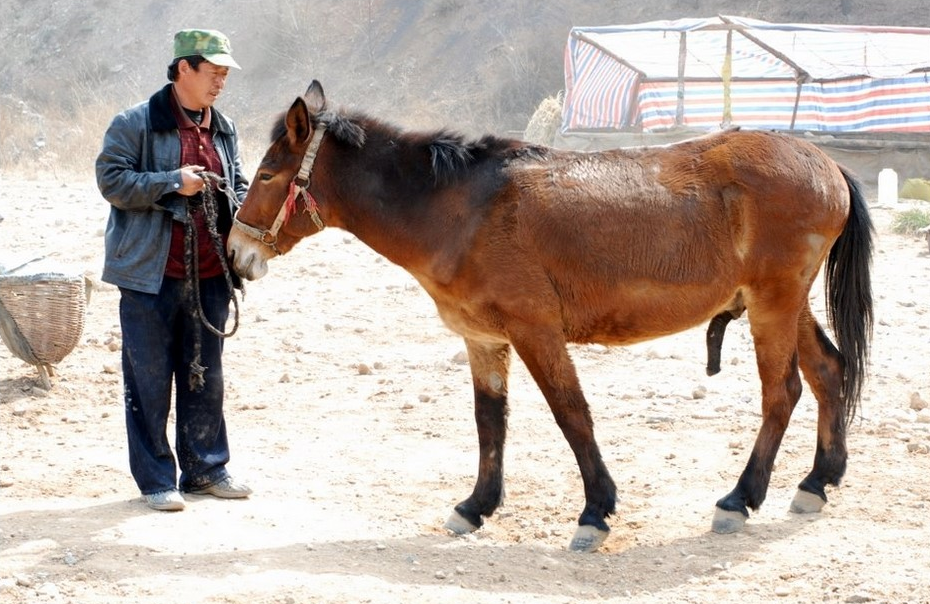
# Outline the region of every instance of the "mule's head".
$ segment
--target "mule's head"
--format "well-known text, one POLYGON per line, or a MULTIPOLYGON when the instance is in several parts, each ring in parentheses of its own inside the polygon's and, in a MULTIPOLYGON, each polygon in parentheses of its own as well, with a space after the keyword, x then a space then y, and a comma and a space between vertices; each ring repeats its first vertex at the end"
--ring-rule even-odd
POLYGON ((310 192, 314 159, 320 144, 322 132, 315 116, 324 109, 326 102, 322 87, 315 79, 303 96, 296 99, 272 134, 272 141, 257 170, 244 201, 237 213, 227 246, 234 270, 241 277, 252 280, 262 277, 267 271, 267 261, 274 256, 286 253, 301 239, 322 229, 322 223, 316 210, 314 198, 310 192))

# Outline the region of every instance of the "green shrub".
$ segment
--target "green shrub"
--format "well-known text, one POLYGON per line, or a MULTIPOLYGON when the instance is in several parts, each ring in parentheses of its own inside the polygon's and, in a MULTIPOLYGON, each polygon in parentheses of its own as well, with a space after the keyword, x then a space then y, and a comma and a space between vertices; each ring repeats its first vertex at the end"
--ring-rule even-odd
POLYGON ((917 208, 913 208, 895 214, 892 222, 892 231, 897 234, 911 235, 916 234, 917 230, 930 225, 930 211, 924 210, 917 208))

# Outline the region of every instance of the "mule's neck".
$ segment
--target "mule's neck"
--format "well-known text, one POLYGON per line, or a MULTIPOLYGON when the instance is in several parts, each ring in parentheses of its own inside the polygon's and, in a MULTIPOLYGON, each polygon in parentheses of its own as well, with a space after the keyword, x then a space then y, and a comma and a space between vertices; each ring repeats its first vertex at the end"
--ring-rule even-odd
POLYGON ((466 207, 469 196, 450 186, 435 186, 432 182, 422 183, 418 174, 408 175, 400 171, 388 174, 374 166, 359 164, 350 177, 335 185, 325 201, 319 201, 327 225, 337 226, 351 233, 376 252, 420 278, 447 281, 458 268, 459 259, 477 229, 479 217, 466 207))

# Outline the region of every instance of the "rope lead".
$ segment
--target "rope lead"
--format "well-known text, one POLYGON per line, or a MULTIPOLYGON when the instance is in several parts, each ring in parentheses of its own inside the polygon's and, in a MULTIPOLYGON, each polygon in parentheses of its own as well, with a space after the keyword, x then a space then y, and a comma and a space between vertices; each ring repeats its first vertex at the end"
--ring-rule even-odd
MULTIPOLYGON (((199 289, 199 261, 196 226, 191 215, 191 203, 187 208, 187 221, 185 225, 185 295, 188 312, 195 320, 199 320, 208 331, 217 337, 224 338, 234 336, 239 326, 239 302, 235 290, 240 289, 244 293, 244 287, 240 280, 237 288, 233 281, 226 257, 225 248, 217 227, 218 208, 214 187, 218 190, 230 194, 227 181, 215 173, 205 171, 200 173, 205 183, 203 195, 203 207, 205 220, 209 234, 221 263, 226 281, 234 306, 234 323, 232 329, 225 333, 211 324, 203 311, 199 289)), ((190 364, 189 386, 192 392, 202 392, 205 383, 204 374, 207 368, 201 365, 202 333, 198 328, 194 333, 194 356, 190 364)))

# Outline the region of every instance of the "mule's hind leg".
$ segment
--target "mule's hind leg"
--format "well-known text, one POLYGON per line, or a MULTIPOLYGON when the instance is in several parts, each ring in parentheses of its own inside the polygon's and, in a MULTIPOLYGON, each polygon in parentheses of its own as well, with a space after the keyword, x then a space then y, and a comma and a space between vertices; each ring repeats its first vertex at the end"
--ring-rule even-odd
POLYGON ((843 358, 811 313, 810 308, 806 307, 800 316, 798 338, 800 367, 818 403, 818 419, 817 444, 812 470, 799 485, 797 493, 791 505, 791 511, 796 513, 819 512, 827 500, 825 489, 826 484, 837 486, 845 472, 847 460, 846 437, 846 410, 842 392, 843 358))
POLYGON ((479 463, 477 480, 472 494, 456 506, 452 514, 445 524, 445 528, 457 534, 464 534, 475 531, 483 525, 483 517, 490 516, 502 502, 504 494, 503 479, 503 457, 507 426, 508 405, 507 400, 509 371, 511 350, 509 344, 484 344, 466 339, 465 343, 468 352, 474 391, 474 409, 479 441, 479 463))
POLYGON ((750 324, 756 351, 758 370, 762 386, 762 411, 763 421, 747 465, 741 475, 734 490, 717 502, 712 531, 720 533, 730 533, 740 530, 749 514, 748 509, 757 510, 765 499, 775 458, 794 408, 800 398, 801 390, 796 339, 797 316, 784 313, 773 314, 763 317, 755 316, 750 308, 750 324))

